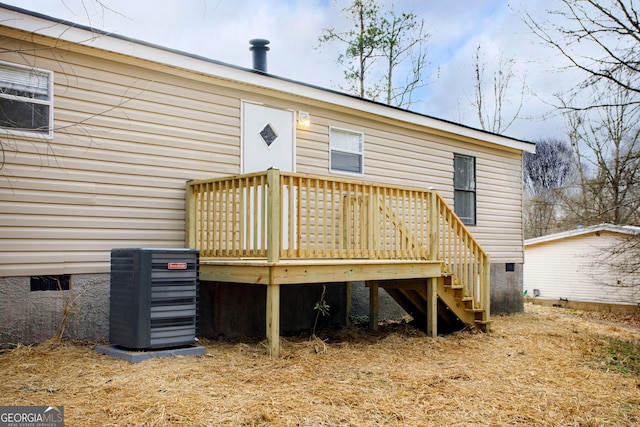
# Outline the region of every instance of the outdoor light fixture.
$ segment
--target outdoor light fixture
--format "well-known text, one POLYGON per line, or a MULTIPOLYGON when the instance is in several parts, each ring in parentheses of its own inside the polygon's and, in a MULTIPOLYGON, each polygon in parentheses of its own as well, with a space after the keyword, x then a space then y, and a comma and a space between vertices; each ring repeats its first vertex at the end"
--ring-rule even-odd
POLYGON ((309 127, 311 122, 310 119, 310 114, 307 112, 302 111, 298 111, 298 124, 305 127, 309 127))

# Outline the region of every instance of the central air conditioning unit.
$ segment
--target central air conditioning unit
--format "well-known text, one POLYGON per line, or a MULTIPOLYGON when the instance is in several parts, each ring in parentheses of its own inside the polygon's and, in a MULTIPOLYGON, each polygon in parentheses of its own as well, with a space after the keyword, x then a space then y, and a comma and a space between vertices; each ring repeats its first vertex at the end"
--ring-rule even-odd
POLYGON ((128 248, 111 250, 110 319, 110 327, 109 338, 112 344, 130 349, 145 349, 175 347, 192 344, 197 341, 198 328, 199 268, 199 251, 195 249, 169 249, 128 248))

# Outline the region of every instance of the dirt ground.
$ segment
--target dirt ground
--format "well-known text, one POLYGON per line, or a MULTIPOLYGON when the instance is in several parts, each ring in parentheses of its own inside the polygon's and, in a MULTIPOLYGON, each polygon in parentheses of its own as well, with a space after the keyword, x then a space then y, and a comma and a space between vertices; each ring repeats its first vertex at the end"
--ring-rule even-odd
POLYGON ((22 346, 0 353, 0 405, 64 405, 65 426, 573 426, 640 426, 640 315, 620 318, 528 305, 525 314, 495 317, 490 334, 467 331, 433 339, 405 324, 386 325, 375 333, 358 328, 319 332, 324 341, 310 341, 308 337, 283 339, 283 357, 274 360, 266 357, 265 343, 251 340, 205 342, 206 355, 150 360, 133 364, 96 353, 91 343, 49 342, 36 346, 22 346))

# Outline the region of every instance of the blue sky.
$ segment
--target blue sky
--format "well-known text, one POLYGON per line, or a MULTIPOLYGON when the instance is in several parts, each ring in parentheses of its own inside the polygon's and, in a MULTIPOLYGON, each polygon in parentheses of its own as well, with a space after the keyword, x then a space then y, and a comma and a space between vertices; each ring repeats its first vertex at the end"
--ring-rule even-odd
MULTIPOLYGON (((348 23, 340 12, 348 0, 261 0, 0 0, 19 7, 134 38, 249 68, 251 64, 248 40, 258 37, 271 40, 267 69, 272 74, 333 89, 342 81, 342 71, 336 63, 341 46, 336 44, 317 49, 317 40, 323 29, 328 27, 345 28, 348 23)), ((551 109, 548 103, 553 101, 553 94, 572 82, 572 77, 554 72, 554 64, 562 65, 561 61, 532 35, 519 16, 525 11, 543 20, 546 8, 552 8, 558 1, 542 0, 534 2, 522 0, 459 0, 455 2, 410 0, 379 0, 380 4, 389 5, 393 3, 397 12, 412 12, 424 18, 430 38, 428 60, 433 64, 429 84, 420 94, 421 102, 411 108, 417 112, 479 128, 475 110, 470 103, 473 93, 473 57, 477 46, 481 45, 487 61, 487 73, 492 72, 491 65, 496 63, 500 55, 515 60, 514 101, 525 77, 527 92, 521 118, 504 134, 526 140, 564 136, 560 118, 543 118, 551 109)))

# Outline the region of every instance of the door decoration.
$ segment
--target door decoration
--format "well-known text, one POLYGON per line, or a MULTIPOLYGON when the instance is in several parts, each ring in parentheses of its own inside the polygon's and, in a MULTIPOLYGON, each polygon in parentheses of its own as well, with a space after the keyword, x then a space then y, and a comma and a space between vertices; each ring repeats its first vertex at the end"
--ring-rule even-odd
POLYGON ((270 147, 275 140, 279 137, 269 122, 259 133, 263 141, 266 143, 267 147, 270 147))

